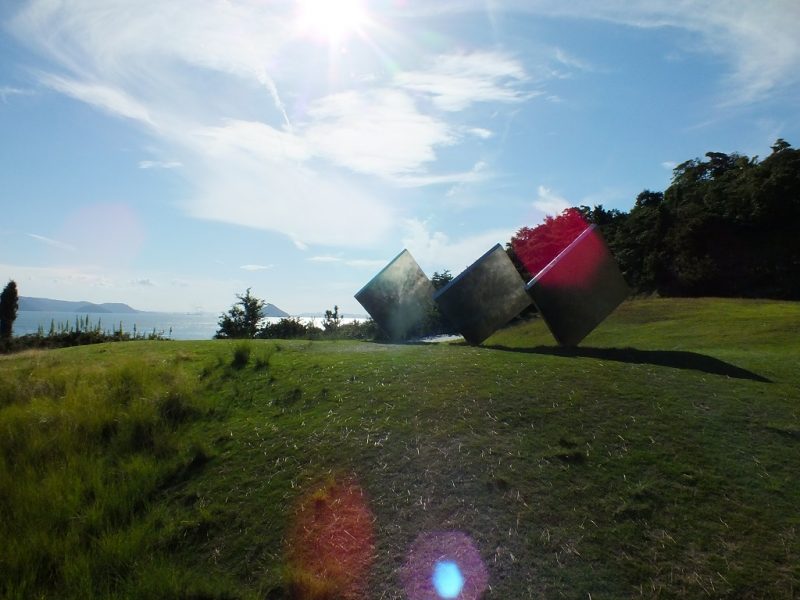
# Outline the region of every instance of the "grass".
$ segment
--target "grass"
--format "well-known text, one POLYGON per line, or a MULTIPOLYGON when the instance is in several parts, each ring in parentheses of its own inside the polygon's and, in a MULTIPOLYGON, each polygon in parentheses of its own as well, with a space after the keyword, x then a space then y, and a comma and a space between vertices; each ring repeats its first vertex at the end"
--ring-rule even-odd
POLYGON ((460 531, 471 537, 489 574, 485 598, 593 597, 792 597, 800 593, 800 369, 800 303, 712 299, 628 301, 576 350, 557 349, 542 322, 536 319, 496 333, 482 348, 463 345, 403 346, 356 342, 262 341, 111 344, 0 357, 0 596, 8 598, 355 598, 405 598, 410 549, 423 534, 460 531))

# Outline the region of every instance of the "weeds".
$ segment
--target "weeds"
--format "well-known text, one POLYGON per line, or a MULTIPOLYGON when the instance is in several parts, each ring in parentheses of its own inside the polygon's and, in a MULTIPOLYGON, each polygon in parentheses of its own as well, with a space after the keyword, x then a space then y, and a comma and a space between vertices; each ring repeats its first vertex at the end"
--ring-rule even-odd
POLYGON ((249 342, 244 341, 236 344, 234 348, 233 355, 231 362, 231 366, 235 369, 243 369, 249 362, 252 349, 249 342))
POLYGON ((132 333, 124 331, 122 323, 109 329, 105 329, 100 318, 96 323, 91 323, 88 314, 84 317, 76 315, 74 323, 68 321, 56 324, 53 320, 46 335, 41 325, 36 334, 29 334, 4 340, 0 348, 0 353, 17 352, 30 349, 43 348, 58 348, 111 342, 130 341, 164 341, 170 339, 172 332, 171 327, 168 334, 154 329, 150 332, 138 331, 134 323, 132 333))
MULTIPOLYGON (((200 412, 194 401, 195 390, 182 379, 167 375, 135 358, 111 368, 86 367, 76 372, 66 367, 50 366, 46 360, 29 371, 18 364, 4 370, 0 398, 0 532, 0 564, 4 573, 0 587, 0 597, 86 597, 111 595, 149 545, 154 533, 143 518, 152 496, 173 472, 176 454, 188 441, 178 435, 177 428, 200 412)), ((203 450, 190 449, 191 463, 208 460, 203 450)))

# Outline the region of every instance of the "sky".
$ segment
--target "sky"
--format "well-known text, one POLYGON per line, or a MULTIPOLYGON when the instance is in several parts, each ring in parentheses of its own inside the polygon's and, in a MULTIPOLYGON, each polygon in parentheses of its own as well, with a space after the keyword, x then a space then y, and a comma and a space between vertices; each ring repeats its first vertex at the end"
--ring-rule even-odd
POLYGON ((293 314, 332 308, 364 313, 352 296, 405 247, 429 276, 448 268, 455 276, 495 244, 569 206, 596 205, 628 211, 641 190, 665 190, 676 164, 712 151, 766 156, 777 137, 800 146, 800 3, 795 0, 571 0, 285 0, 33 0, 0 6, 0 282, 15 279, 20 295, 129 304, 141 310, 221 312, 245 289, 293 314))

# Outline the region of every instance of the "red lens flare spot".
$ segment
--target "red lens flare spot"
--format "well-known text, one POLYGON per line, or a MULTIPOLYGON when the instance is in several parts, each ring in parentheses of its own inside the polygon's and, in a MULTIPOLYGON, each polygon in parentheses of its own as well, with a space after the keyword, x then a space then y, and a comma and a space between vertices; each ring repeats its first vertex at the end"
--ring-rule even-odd
POLYGON ((540 285, 562 288, 581 289, 586 289, 596 286, 599 266, 610 255, 604 241, 596 229, 593 227, 582 232, 571 244, 567 246, 568 250, 562 253, 535 276, 535 282, 540 285))
POLYGON ((316 599, 339 598, 346 600, 358 600, 367 598, 367 579, 374 553, 373 515, 369 509, 365 493, 352 478, 337 480, 332 478, 314 488, 302 497, 297 507, 287 540, 287 582, 290 598, 316 599))
POLYGON ((511 238, 512 249, 532 278, 544 268, 577 238, 589 225, 578 210, 570 208, 563 211, 561 215, 554 217, 548 215, 543 223, 533 228, 523 227, 511 238))

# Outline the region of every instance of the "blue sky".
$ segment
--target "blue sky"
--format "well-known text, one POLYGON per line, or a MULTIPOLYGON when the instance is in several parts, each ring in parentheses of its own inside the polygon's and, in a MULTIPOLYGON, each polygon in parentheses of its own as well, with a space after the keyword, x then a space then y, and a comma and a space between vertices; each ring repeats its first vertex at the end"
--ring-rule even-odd
POLYGON ((22 295, 130 304, 143 310, 222 311, 246 288, 289 312, 319 311, 337 304, 346 311, 363 312, 352 295, 403 248, 408 248, 429 275, 447 268, 456 274, 491 247, 569 205, 587 204, 629 210, 641 189, 664 190, 674 164, 712 150, 765 156, 778 136, 800 145, 800 4, 795 0, 661 1, 343 0, 339 2, 246 0, 37 0, 2 4, 0 38, 0 280, 16 279, 22 295))

